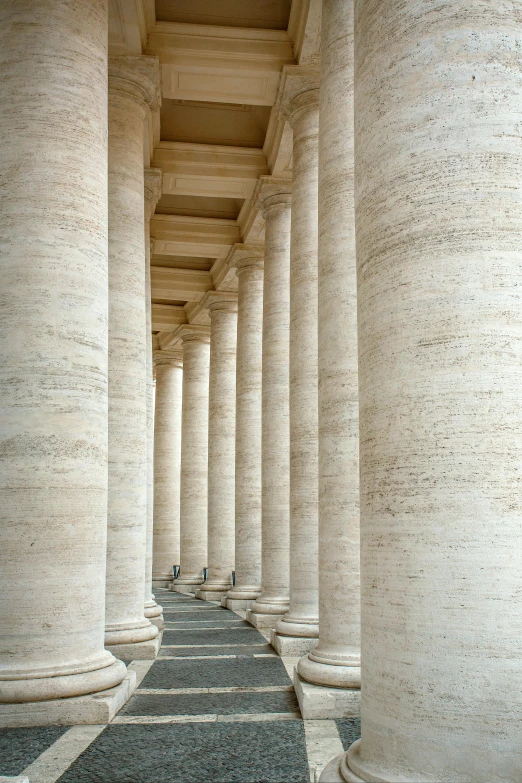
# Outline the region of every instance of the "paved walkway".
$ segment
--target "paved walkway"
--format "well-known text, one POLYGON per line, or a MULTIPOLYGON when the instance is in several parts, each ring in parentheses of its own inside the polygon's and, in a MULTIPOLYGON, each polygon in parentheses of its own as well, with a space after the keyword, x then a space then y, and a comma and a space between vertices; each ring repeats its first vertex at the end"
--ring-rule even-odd
POLYGON ((159 589, 155 597, 163 605, 166 625, 159 657, 155 662, 133 662, 129 665, 136 670, 139 683, 136 693, 109 725, 0 730, 0 775, 27 775, 31 783, 236 783, 307 783, 315 781, 325 764, 358 736, 358 722, 350 720, 330 721, 302 721, 290 678, 295 660, 280 659, 260 632, 250 626, 242 617, 215 604, 159 589))

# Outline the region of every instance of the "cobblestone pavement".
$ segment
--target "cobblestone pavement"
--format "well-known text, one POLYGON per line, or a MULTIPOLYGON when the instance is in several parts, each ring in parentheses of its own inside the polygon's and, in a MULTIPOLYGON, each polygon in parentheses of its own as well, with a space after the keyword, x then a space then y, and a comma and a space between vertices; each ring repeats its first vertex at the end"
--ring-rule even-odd
POLYGON ((190 596, 156 589, 156 599, 164 608, 165 627, 161 652, 156 662, 136 662, 142 680, 135 694, 107 727, 61 727, 0 730, 0 775, 28 774, 31 783, 257 783, 315 783, 320 771, 332 756, 359 736, 359 722, 351 720, 325 721, 302 721, 289 675, 292 667, 289 661, 281 660, 263 636, 234 612, 190 596), (77 751, 71 753, 76 735, 77 751), (68 747, 68 753, 60 752, 61 746, 68 747))

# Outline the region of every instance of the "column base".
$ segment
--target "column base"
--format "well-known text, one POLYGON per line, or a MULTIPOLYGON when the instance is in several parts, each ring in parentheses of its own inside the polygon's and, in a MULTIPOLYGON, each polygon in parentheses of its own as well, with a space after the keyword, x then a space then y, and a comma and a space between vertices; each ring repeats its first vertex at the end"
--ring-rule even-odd
POLYGON ((157 657, 161 644, 162 633, 160 632, 155 638, 141 642, 116 644, 117 645, 106 645, 106 649, 110 651, 115 657, 121 660, 153 660, 157 657))
POLYGON ((194 595, 199 586, 198 584, 178 584, 174 581, 169 588, 170 591, 188 595, 194 595))
POLYGON ((160 630, 164 629, 163 611, 163 607, 159 605, 153 600, 146 603, 144 609, 144 616, 154 625, 160 630))
POLYGON ((270 638, 270 643, 281 657, 301 657, 311 651, 317 645, 317 638, 289 636, 285 636, 278 633, 272 628, 270 638))
POLYGON ((295 667, 293 678, 294 687, 303 719, 324 719, 351 718, 360 716, 360 689, 337 688, 312 684, 303 679, 295 667))
POLYGON ((173 580, 162 579, 158 578, 160 579, 153 579, 152 582, 152 586, 153 590, 158 588, 165 589, 169 589, 171 584, 172 584, 173 580))
POLYGON ((282 615, 265 614, 255 611, 250 607, 246 613, 246 619, 254 628, 273 628, 282 615))
POLYGON ((221 602, 224 606, 230 610, 234 611, 241 610, 248 610, 252 604, 255 599, 246 600, 242 599, 230 598, 226 595, 225 595, 221 602))
POLYGON ((343 753, 333 758, 321 772, 318 783, 346 783, 345 779, 341 776, 340 767, 341 762, 345 754, 343 753))
POLYGON ((205 601, 209 601, 220 602, 225 595, 226 597, 227 589, 223 589, 222 591, 214 590, 208 590, 204 588, 198 588, 195 593, 195 597, 201 600, 205 601))
POLYGON ((82 724, 108 724, 116 714, 130 698, 136 689, 136 675, 134 671, 128 670, 127 674, 121 683, 113 688, 84 696, 58 699, 43 701, 12 704, 0 704, 0 728, 9 728, 60 725, 66 726, 82 724))

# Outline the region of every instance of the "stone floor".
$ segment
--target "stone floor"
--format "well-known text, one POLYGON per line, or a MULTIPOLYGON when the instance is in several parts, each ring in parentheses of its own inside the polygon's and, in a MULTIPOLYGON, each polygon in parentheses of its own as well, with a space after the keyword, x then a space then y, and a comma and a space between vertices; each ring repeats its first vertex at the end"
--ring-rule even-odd
POLYGON ((279 657, 267 642, 267 635, 254 629, 237 613, 187 595, 157 589, 155 598, 163 605, 166 625, 159 657, 155 662, 137 661, 129 663, 136 670, 139 689, 109 725, 15 729, 0 729, 0 776, 26 775, 31 783, 200 783, 207 780, 218 783, 315 783, 326 763, 359 736, 359 721, 351 720, 302 721, 290 678, 296 661, 279 657))

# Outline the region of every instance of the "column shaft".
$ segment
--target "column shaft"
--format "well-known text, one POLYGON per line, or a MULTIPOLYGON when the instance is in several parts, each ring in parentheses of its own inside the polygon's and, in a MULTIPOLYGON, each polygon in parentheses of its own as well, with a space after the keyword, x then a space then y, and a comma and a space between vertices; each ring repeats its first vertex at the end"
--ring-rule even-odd
POLYGON ((153 580, 160 586, 169 588, 173 580, 173 565, 180 565, 180 478, 183 369, 182 354, 169 356, 159 350, 155 353, 156 375, 156 400, 154 433, 155 437, 154 450, 154 541, 153 580))
POLYGON ((229 608, 247 608, 248 604, 259 596, 261 588, 261 418, 262 362, 263 280, 263 249, 259 249, 249 258, 247 248, 241 251, 244 256, 237 265, 238 291, 236 386, 235 498, 235 586, 227 594, 227 601, 244 602, 240 605, 227 603, 229 608))
MULTIPOLYGON (((0 335, 1 447, 0 492, 2 516, 0 527, 1 576, 0 643, 0 725, 21 725, 34 719, 33 708, 18 703, 62 699, 112 688, 125 678, 126 667, 103 648, 107 498, 107 139, 107 3, 102 0, 46 4, 5 0, 0 7, 0 48, 2 52, 2 79, 0 83, 0 154, 3 182, 0 192, 0 231, 2 282, 2 329, 0 335)), ((66 701, 51 702, 42 722, 60 717, 54 708, 70 709, 66 701)), ((82 718, 80 702, 73 721, 82 718)))
POLYGON ((272 627, 278 617, 289 610, 289 494, 290 474, 289 439, 289 351, 290 309, 290 256, 291 182, 265 177, 259 182, 259 201, 265 220, 265 246, 263 300, 262 373, 262 590, 247 615, 249 622, 259 627, 272 627))
POLYGON ((130 657, 154 657, 157 645, 157 629, 144 615, 147 502, 146 349, 144 206, 143 127, 149 92, 154 95, 158 62, 153 58, 119 57, 111 59, 109 73, 109 476, 106 616, 106 645, 118 655, 130 657))
MULTIPOLYGON (((319 427, 319 610, 320 630, 318 646, 298 663, 298 672, 305 680, 320 685, 360 689, 360 585, 357 339, 357 308, 354 208, 353 25, 353 0, 323 0, 321 38, 321 72, 319 138, 319 218, 318 309, 319 427)), ((353 708, 358 711, 358 693, 347 697, 354 699, 353 708)))
POLYGON ((235 511, 235 403, 237 324, 237 295, 210 291, 202 302, 209 307, 211 322, 208 445, 208 577, 204 586, 197 591, 196 596, 205 599, 222 597, 232 585, 232 572, 234 568, 235 511))
POLYGON ((208 418, 210 339, 208 328, 193 326, 182 327, 183 363, 182 419, 180 485, 180 575, 170 588, 180 592, 193 592, 203 581, 203 570, 207 564, 207 514, 208 478, 208 418))
POLYGON ((522 547, 520 475, 522 464, 522 293, 520 289, 522 213, 521 180, 522 77, 520 67, 521 16, 519 4, 412 0, 401 4, 370 2, 356 2, 355 44, 356 190, 360 400, 362 639, 362 738, 343 759, 340 772, 345 780, 485 783, 494 780, 516 783, 522 776, 521 676, 522 672, 520 554, 522 547))
POLYGON ((290 308, 290 605, 288 614, 276 624, 276 634, 295 638, 292 643, 275 640, 278 651, 297 654, 309 651, 318 635, 318 412, 317 389, 317 295, 318 123, 318 91, 315 80, 311 85, 307 80, 305 89, 298 89, 288 102, 288 114, 293 130, 293 181, 291 227, 290 308))

